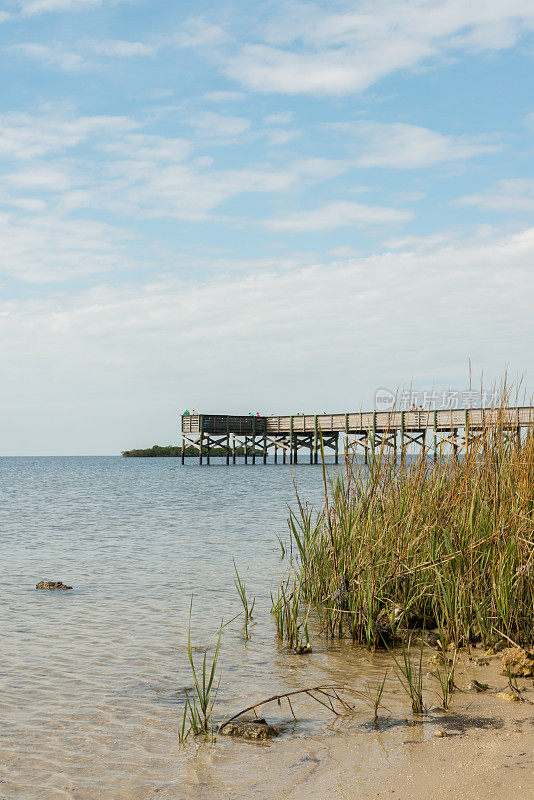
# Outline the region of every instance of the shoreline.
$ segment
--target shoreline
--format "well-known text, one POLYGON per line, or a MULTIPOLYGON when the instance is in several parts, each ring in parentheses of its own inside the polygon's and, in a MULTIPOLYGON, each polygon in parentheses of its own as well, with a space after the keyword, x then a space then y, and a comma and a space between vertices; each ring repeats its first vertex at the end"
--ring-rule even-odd
POLYGON ((305 796, 309 800, 383 800, 508 800, 531 797, 534 784, 534 680, 521 678, 523 702, 508 702, 497 697, 495 692, 505 686, 507 679, 500 673, 500 656, 489 656, 489 666, 474 666, 464 654, 458 665, 458 676, 462 689, 456 692, 450 711, 417 721, 407 720, 406 735, 402 742, 385 749, 383 760, 373 765, 358 763, 355 757, 359 749, 358 738, 352 734, 342 734, 332 742, 326 763, 292 788, 286 800, 297 800, 305 796), (475 693, 464 690, 472 678, 486 682, 496 691, 475 693))

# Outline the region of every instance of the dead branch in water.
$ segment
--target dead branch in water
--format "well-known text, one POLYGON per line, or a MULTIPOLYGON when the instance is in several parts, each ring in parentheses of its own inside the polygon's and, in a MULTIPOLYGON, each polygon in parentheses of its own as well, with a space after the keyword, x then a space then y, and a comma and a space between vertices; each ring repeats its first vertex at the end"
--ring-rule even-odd
POLYGON ((244 714, 252 711, 255 713, 258 708, 275 701, 280 705, 282 700, 287 700, 293 717, 295 717, 291 703, 290 697, 304 694, 308 696, 313 700, 323 706, 336 715, 349 712, 353 709, 339 696, 339 692, 358 694, 355 690, 351 690, 342 686, 331 685, 329 686, 318 686, 310 687, 274 695, 253 704, 235 714, 220 725, 219 730, 220 730, 244 714), (337 711, 332 701, 337 701, 341 705, 343 710, 337 711), (316 693, 323 696, 319 698, 312 693, 316 693), (326 702, 324 698, 328 698, 326 702))

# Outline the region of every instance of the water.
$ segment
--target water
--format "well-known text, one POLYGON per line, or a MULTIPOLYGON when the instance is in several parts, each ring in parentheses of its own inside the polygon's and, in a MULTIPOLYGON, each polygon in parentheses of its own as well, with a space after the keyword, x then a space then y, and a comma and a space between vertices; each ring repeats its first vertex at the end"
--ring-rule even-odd
MULTIPOLYGON (((310 785, 324 786, 324 769, 332 763, 332 748, 358 740, 358 771, 374 769, 384 761, 384 747, 392 759, 401 737, 395 725, 370 734, 363 723, 370 718, 367 709, 349 721, 336 721, 312 702, 298 704, 298 723, 289 724, 287 709, 270 709, 270 719, 286 723, 285 734, 265 745, 220 738, 215 747, 195 744, 180 750, 177 737, 185 689, 191 686, 186 650, 189 608, 193 594, 192 636, 195 647, 212 647, 220 619, 229 620, 241 611, 234 584, 233 557, 257 603, 249 642, 244 642, 242 620, 237 618, 224 630, 220 661, 222 672, 218 709, 239 708, 270 694, 322 683, 360 682, 383 675, 384 657, 339 644, 329 647, 317 637, 312 656, 294 656, 277 642, 270 610, 270 592, 286 565, 277 537, 287 542, 287 504, 295 501, 289 466, 181 466, 176 459, 86 458, 0 458, 0 539, 2 558, 0 689, 0 764, 0 800, 139 800, 149 798, 282 798, 314 794, 310 785), (35 591, 36 582, 43 579, 61 580, 75 588, 68 592, 35 591)), ((322 469, 299 464, 295 472, 302 497, 314 503, 321 502, 322 469)), ((402 710, 404 701, 392 685, 389 701, 402 710)), ((350 749, 351 781, 356 763, 350 749)))

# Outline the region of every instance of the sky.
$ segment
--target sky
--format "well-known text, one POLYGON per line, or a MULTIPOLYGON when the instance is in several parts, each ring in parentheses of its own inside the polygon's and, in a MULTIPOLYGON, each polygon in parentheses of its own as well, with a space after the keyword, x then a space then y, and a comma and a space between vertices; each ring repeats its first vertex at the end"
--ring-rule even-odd
POLYGON ((207 413, 315 413, 373 409, 377 390, 429 392, 446 388, 463 393, 471 384, 491 386, 506 374, 532 395, 534 228, 534 3, 530 0, 332 0, 314 3, 129 0, 0 0, 0 453, 7 455, 119 454, 122 449, 179 442, 179 414, 186 407, 207 413))

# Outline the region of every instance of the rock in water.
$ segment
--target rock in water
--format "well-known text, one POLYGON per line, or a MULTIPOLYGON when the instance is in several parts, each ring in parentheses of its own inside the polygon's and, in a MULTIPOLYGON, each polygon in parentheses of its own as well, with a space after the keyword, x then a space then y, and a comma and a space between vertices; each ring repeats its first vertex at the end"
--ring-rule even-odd
POLYGON ((534 652, 525 650, 519 647, 512 647, 507 649, 503 652, 502 667, 502 673, 514 677, 534 677, 534 652))
POLYGON ((294 653, 298 655, 301 655, 310 654, 312 651, 311 645, 308 643, 304 644, 301 644, 297 645, 294 649, 294 653))
POLYGON ((36 589, 66 590, 72 589, 72 586, 68 586, 64 584, 60 581, 41 581, 36 584, 36 589))
POLYGON ((245 739, 254 740, 265 740, 277 735, 279 731, 273 726, 267 724, 265 720, 258 720, 256 721, 234 721, 227 724, 222 727, 219 732, 223 735, 238 736, 245 739))

